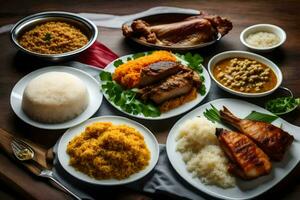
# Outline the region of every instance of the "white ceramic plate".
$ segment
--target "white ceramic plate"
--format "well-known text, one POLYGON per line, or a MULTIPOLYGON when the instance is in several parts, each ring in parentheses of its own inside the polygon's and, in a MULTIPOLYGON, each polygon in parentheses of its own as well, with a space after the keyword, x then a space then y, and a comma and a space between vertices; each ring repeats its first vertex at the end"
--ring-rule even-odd
POLYGON ((91 76, 85 72, 81 70, 69 67, 63 66, 54 66, 52 67, 48 67, 36 70, 32 72, 20 79, 14 87, 11 93, 10 100, 11 106, 16 115, 25 122, 35 127, 43 129, 64 129, 69 128, 78 124, 90 118, 99 108, 101 104, 103 97, 99 87, 99 83, 91 76), (75 118, 71 120, 62 123, 58 123, 52 124, 38 122, 33 120, 26 115, 23 111, 21 107, 22 102, 22 98, 24 90, 27 85, 31 80, 40 75, 47 72, 54 72, 52 71, 62 72, 66 72, 76 76, 84 82, 87 88, 89 96, 89 102, 88 106, 85 111, 75 118))
MULTIPOLYGON (((186 165, 183 161, 180 153, 176 151, 176 147, 177 143, 176 138, 179 133, 180 126, 187 120, 198 116, 202 116, 206 108, 211 108, 210 104, 214 105, 217 109, 221 109, 223 105, 225 106, 237 116, 243 118, 247 116, 253 110, 267 114, 271 114, 270 112, 260 107, 241 100, 231 99, 218 99, 205 104, 190 112, 178 121, 172 128, 168 136, 166 145, 168 157, 172 165, 181 177, 196 188, 210 195, 221 199, 240 200, 253 198, 265 192, 274 186, 290 173, 300 160, 300 134, 299 136, 300 128, 289 123, 280 118, 273 122, 274 125, 279 126, 282 124, 282 128, 296 138, 289 149, 286 153, 284 159, 280 162, 272 162, 273 167, 270 174, 250 181, 244 181, 237 178, 237 186, 232 188, 226 189, 211 185, 205 185, 197 178, 193 178, 192 174, 187 171, 186 165)), ((218 127, 224 127, 223 125, 217 124, 218 127)))
MULTIPOLYGON (((211 83, 210 77, 207 71, 204 66, 202 66, 203 70, 202 76, 203 75, 205 79, 204 83, 206 88, 206 92, 203 96, 198 93, 197 98, 178 107, 167 112, 163 113, 161 113, 161 115, 157 117, 147 117, 142 114, 136 115, 123 111, 120 107, 115 105, 114 103, 110 101, 107 95, 103 91, 104 96, 110 104, 120 111, 128 115, 138 118, 143 119, 158 120, 170 118, 181 114, 191 109, 198 104, 205 98, 208 93, 210 89, 211 83)), ((133 54, 129 55, 127 55, 119 58, 113 61, 109 64, 106 66, 105 71, 112 73, 114 72, 116 68, 113 64, 116 60, 121 60, 125 63, 126 62, 128 57, 132 57, 133 54)), ((187 64, 185 61, 181 60, 182 64, 186 65, 187 64)))
POLYGON ((79 125, 68 130, 61 138, 58 145, 58 157, 59 161, 64 169, 73 176, 78 179, 90 183, 100 185, 120 185, 129 183, 137 180, 147 175, 155 166, 158 160, 159 154, 159 146, 157 141, 155 137, 151 132, 151 131, 144 126, 132 120, 123 117, 115 116, 102 116, 100 117, 92 118, 79 125), (144 137, 145 142, 151 154, 149 165, 143 170, 130 176, 129 178, 121 180, 112 179, 102 180, 97 180, 77 170, 68 164, 70 158, 66 151, 68 143, 76 136, 80 134, 86 128, 84 127, 94 122, 111 122, 114 124, 125 124, 134 128, 138 130, 144 137))
POLYGON ((244 51, 226 51, 216 55, 212 58, 210 60, 208 64, 208 70, 211 77, 220 88, 232 94, 234 94, 238 96, 247 97, 260 97, 268 95, 275 91, 281 84, 283 79, 283 76, 281 71, 279 67, 274 63, 270 60, 264 57, 257 54, 252 53, 244 51), (213 69, 217 63, 221 61, 222 60, 229 58, 233 58, 235 57, 247 58, 250 59, 255 60, 266 65, 267 66, 271 68, 275 74, 277 78, 277 82, 276 86, 272 89, 264 92, 258 93, 248 93, 236 91, 227 87, 222 84, 214 77, 213 73, 213 69))

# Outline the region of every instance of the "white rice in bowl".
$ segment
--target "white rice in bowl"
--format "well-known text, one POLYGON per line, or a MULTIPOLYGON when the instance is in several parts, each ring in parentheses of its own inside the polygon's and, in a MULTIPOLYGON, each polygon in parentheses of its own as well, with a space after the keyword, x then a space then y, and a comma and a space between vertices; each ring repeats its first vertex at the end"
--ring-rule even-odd
POLYGON ((220 147, 218 143, 217 137, 215 135, 215 130, 216 128, 214 124, 203 117, 197 117, 186 121, 181 127, 177 139, 178 141, 176 149, 182 154, 183 159, 187 166, 187 170, 192 173, 194 177, 198 177, 203 183, 211 185, 216 185, 225 188, 231 187, 235 186, 235 179, 228 171, 228 160, 220 147))

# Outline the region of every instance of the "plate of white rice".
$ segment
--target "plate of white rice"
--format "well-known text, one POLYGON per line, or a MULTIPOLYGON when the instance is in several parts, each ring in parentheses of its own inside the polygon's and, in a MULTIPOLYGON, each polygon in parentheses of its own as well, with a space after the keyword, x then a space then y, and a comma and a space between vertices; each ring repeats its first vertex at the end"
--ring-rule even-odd
POLYGON ((40 69, 32 72, 20 79, 14 87, 11 93, 10 100, 11 106, 16 115, 25 122, 35 127, 43 129, 53 129, 53 130, 70 128, 90 118, 99 108, 102 102, 103 96, 101 92, 97 80, 87 73, 81 70, 65 66, 54 66, 40 69))
POLYGON ((262 113, 271 114, 270 112, 260 107, 241 100, 233 99, 218 99, 205 104, 193 110, 177 121, 170 131, 167 139, 166 146, 167 154, 171 164, 177 173, 187 182, 197 189, 207 194, 220 199, 239 200, 252 199, 272 188, 277 184, 293 170, 300 161, 300 134, 299 136, 300 127, 295 126, 279 118, 272 123, 274 126, 280 126, 295 137, 295 140, 284 158, 281 162, 272 162, 273 169, 270 174, 251 180, 243 180, 228 173, 227 169, 229 161, 220 147, 217 139, 215 135, 215 128, 222 128, 231 129, 218 123, 213 123, 209 121, 202 115, 206 109, 210 109, 212 105, 220 110, 224 105, 233 112, 238 117, 243 118, 250 114, 254 110, 262 113))

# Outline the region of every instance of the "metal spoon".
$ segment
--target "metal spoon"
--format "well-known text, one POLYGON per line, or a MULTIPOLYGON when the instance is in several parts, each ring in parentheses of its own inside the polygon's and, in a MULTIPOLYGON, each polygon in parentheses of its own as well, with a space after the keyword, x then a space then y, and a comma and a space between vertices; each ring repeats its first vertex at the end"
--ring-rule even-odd
MULTIPOLYGON (((32 160, 34 156, 34 150, 28 145, 24 142, 20 140, 16 139, 13 139, 11 143, 11 146, 14 154, 17 159, 23 162, 25 161, 32 160)), ((38 170, 37 168, 36 170, 37 166, 34 167, 36 167, 34 172, 39 176, 42 177, 48 178, 58 185, 60 187, 65 191, 71 195, 75 198, 79 200, 81 200, 81 198, 79 197, 67 188, 54 177, 52 171, 44 168, 40 166, 38 170)))

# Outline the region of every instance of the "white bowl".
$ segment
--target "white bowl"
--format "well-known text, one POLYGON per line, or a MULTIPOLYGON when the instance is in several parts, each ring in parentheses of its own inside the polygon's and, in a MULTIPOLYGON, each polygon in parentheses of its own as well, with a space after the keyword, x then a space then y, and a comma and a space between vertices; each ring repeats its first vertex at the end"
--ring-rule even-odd
POLYGON ((244 97, 260 97, 268 95, 275 91, 281 84, 282 82, 282 73, 278 66, 274 63, 268 59, 264 57, 257 54, 252 53, 244 51, 227 51, 216 55, 212 58, 210 60, 208 64, 208 70, 211 77, 216 83, 219 87, 228 92, 232 94, 233 94, 244 97), (223 85, 219 82, 215 78, 213 75, 213 69, 217 63, 221 61, 222 60, 229 58, 233 58, 234 57, 238 57, 252 59, 264 64, 271 68, 275 74, 277 78, 277 82, 276 86, 272 89, 271 90, 259 93, 248 93, 236 91, 229 88, 223 85))
POLYGON ((240 35, 240 39, 243 44, 244 45, 249 48, 255 51, 264 52, 266 52, 271 51, 280 46, 284 43, 286 39, 286 35, 285 31, 281 28, 277 26, 270 24, 258 24, 249 27, 243 30, 240 35), (260 31, 266 32, 270 32, 275 34, 279 37, 280 41, 279 43, 273 46, 269 47, 256 47, 251 45, 246 42, 246 38, 251 34, 258 32, 262 32, 260 31))

